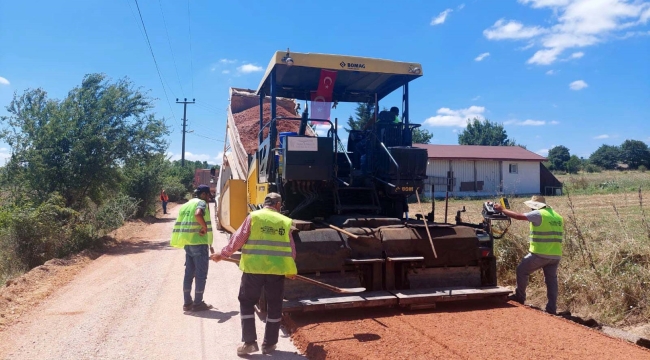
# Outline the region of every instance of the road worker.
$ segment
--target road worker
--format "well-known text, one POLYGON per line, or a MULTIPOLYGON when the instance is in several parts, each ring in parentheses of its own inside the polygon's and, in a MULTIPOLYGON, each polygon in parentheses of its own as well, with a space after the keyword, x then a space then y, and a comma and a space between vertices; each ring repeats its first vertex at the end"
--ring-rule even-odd
POLYGON ((237 355, 246 355, 259 350, 255 325, 255 311, 254 306, 258 303, 263 287, 267 306, 267 315, 264 339, 262 345, 262 354, 268 354, 274 351, 277 345, 281 321, 285 277, 294 278, 297 273, 295 261, 295 248, 291 230, 292 219, 280 214, 282 200, 280 195, 276 193, 268 193, 265 198, 263 209, 252 212, 232 236, 228 244, 217 254, 212 255, 211 259, 215 261, 230 257, 234 252, 240 249, 242 254, 239 266, 243 272, 238 299, 240 303, 240 311, 242 330, 242 343, 237 349, 237 355))
POLYGON ((199 311, 212 309, 212 305, 203 302, 203 296, 207 278, 209 259, 208 249, 214 255, 210 211, 207 203, 211 196, 209 187, 203 184, 198 186, 194 192, 196 197, 181 206, 177 219, 174 225, 171 242, 171 246, 184 249, 186 253, 185 268, 185 274, 183 284, 184 302, 183 311, 199 311), (193 280, 195 280, 195 296, 192 300, 191 291, 193 280))
POLYGON ((557 272, 562 254, 562 245, 564 230, 563 218, 549 206, 545 202, 545 197, 536 195, 523 203, 532 210, 523 214, 503 208, 499 203, 494 204, 495 211, 501 212, 512 219, 529 221, 530 225, 530 253, 523 258, 516 271, 516 289, 515 294, 509 296, 509 299, 524 304, 526 297, 526 288, 528 284, 530 274, 539 269, 543 269, 547 291, 548 302, 545 309, 547 313, 556 314, 557 308, 558 287, 557 272))

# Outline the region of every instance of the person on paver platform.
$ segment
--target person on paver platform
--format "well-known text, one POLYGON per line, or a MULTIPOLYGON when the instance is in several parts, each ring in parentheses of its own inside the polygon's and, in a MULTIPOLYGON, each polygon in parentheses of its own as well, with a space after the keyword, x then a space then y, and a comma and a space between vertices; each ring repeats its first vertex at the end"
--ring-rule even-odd
POLYGON ((524 304, 526 297, 526 288, 528 284, 530 274, 539 269, 543 270, 546 284, 548 300, 545 311, 554 315, 557 310, 558 287, 557 272, 562 254, 562 245, 564 230, 563 218, 549 206, 546 204, 543 196, 535 195, 531 200, 523 202, 533 211, 522 214, 505 209, 499 204, 494 204, 495 211, 501 212, 512 219, 530 221, 530 244, 529 253, 518 266, 516 272, 516 289, 515 294, 509 296, 509 299, 524 304))
POLYGON ((219 253, 211 256, 212 260, 217 261, 229 257, 240 248, 242 253, 239 265, 243 272, 240 286, 239 297, 243 344, 237 348, 237 355, 244 355, 259 351, 255 325, 255 313, 254 306, 259 301, 263 287, 267 306, 267 315, 264 339, 262 345, 262 354, 268 354, 274 351, 278 341, 282 311, 282 306, 284 291, 284 277, 295 278, 297 271, 295 260, 295 247, 291 231, 292 220, 280 213, 282 200, 280 195, 276 193, 268 193, 264 201, 264 208, 250 213, 239 228, 232 236, 228 244, 219 253))
POLYGON ((184 282, 183 283, 184 302, 183 311, 199 311, 212 309, 212 305, 203 302, 203 295, 207 278, 209 262, 209 252, 214 254, 210 212, 207 202, 211 196, 209 187, 203 184, 198 186, 194 192, 196 197, 190 200, 181 207, 176 221, 174 225, 171 242, 171 246, 184 249, 186 253, 184 282), (195 296, 193 301, 191 294, 192 283, 195 278, 195 296))

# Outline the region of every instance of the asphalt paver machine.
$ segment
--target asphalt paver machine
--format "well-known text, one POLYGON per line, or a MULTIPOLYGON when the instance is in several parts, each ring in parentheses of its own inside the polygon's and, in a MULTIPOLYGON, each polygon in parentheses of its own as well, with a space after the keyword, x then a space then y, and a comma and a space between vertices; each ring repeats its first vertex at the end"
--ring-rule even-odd
POLYGON ((409 217, 408 199, 423 189, 428 160, 427 151, 412 145, 412 131, 421 125, 410 122, 409 83, 424 75, 419 63, 337 55, 278 51, 274 54, 254 95, 259 98, 260 113, 257 150, 247 160, 248 166, 246 179, 232 179, 225 182, 217 211, 219 222, 226 215, 229 220, 225 230, 234 231, 248 212, 260 208, 267 192, 279 192, 283 199, 283 212, 294 220, 293 236, 297 253, 296 262, 299 274, 335 286, 353 288, 363 287, 367 291, 357 294, 336 294, 304 282, 286 280, 284 311, 309 311, 353 307, 392 306, 418 307, 431 306, 437 302, 490 297, 505 297, 511 291, 497 286, 496 262, 490 217, 478 224, 462 223, 459 212, 455 223, 435 223, 431 213, 415 218, 409 217), (328 120, 329 107, 345 102, 373 104, 374 114, 365 128, 349 131, 345 142, 337 120, 328 120), (276 111, 278 99, 292 99, 303 108, 296 117, 279 117, 276 111), (382 99, 394 92, 402 96, 398 117, 379 111, 380 106, 391 107, 396 104, 383 104, 382 99), (296 131, 291 133, 278 131, 279 121, 295 123, 296 131), (319 124, 319 137, 307 129, 315 123, 319 124), (270 102, 270 115, 262 112, 264 102, 270 102))

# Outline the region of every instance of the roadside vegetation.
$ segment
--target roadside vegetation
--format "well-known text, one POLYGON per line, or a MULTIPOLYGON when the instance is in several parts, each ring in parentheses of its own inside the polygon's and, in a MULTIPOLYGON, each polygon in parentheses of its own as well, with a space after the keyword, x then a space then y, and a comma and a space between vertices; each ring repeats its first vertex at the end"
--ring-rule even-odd
POLYGON ((43 89, 29 89, 15 96, 6 108, 9 115, 0 117, 0 140, 10 146, 12 155, 0 170, 0 287, 5 281, 53 258, 58 258, 103 244, 108 233, 122 225, 127 219, 154 215, 159 201, 159 192, 164 186, 172 202, 184 199, 191 189, 195 168, 209 168, 208 163, 187 161, 184 168, 180 166, 180 161, 170 161, 166 155, 168 145, 164 138, 169 132, 165 120, 152 113, 153 99, 126 79, 114 81, 99 73, 85 76, 80 86, 71 90, 63 100, 51 99, 43 89))
MULTIPOLYGON (((565 218, 564 256, 559 269, 559 311, 568 310, 575 314, 593 318, 600 322, 622 326, 650 322, 650 171, 603 171, 599 173, 586 173, 559 175, 558 179, 565 184, 563 196, 546 196, 548 203, 565 218)), ((528 222, 513 220, 504 238, 496 241, 495 249, 498 260, 498 277, 500 285, 514 287, 516 283, 516 268, 520 261, 528 252, 528 222)), ((481 212, 484 201, 493 199, 465 199, 451 198, 449 202, 448 221, 453 223, 456 212, 465 206, 466 210, 462 215, 464 221, 478 222, 482 220, 481 212)), ((542 308, 546 302, 546 291, 543 274, 537 271, 531 278, 527 302, 542 308)), ((506 194, 512 209, 519 212, 529 211, 522 202, 530 198, 519 198, 506 194)), ((444 222, 444 200, 436 199, 436 222, 444 222)), ((428 213, 431 209, 431 202, 423 203, 420 212, 416 204, 411 204, 412 212, 428 213)))

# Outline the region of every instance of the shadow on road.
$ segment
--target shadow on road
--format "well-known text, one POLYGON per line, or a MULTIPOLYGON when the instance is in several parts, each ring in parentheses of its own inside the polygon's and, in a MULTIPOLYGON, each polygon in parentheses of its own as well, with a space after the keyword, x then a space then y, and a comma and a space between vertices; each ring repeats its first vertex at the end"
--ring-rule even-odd
POLYGON ((190 316, 197 317, 208 319, 217 319, 219 324, 227 321, 231 318, 240 313, 237 311, 223 312, 216 310, 212 309, 212 310, 205 311, 189 312, 184 313, 190 316))
POLYGON ((139 239, 132 238, 127 241, 120 242, 105 251, 105 254, 109 256, 123 255, 141 253, 150 251, 171 250, 176 250, 169 246, 169 240, 163 240, 159 239, 155 240, 139 239))

